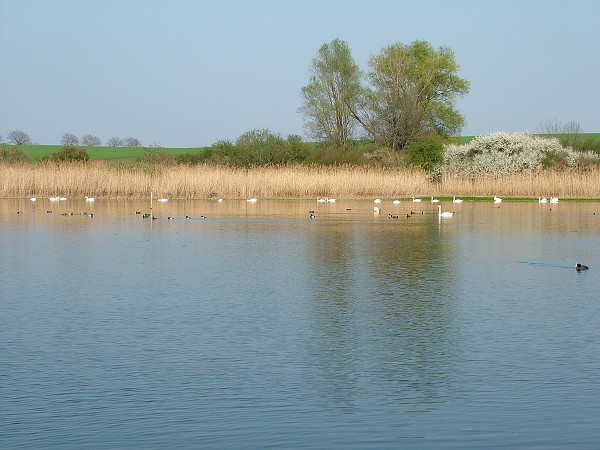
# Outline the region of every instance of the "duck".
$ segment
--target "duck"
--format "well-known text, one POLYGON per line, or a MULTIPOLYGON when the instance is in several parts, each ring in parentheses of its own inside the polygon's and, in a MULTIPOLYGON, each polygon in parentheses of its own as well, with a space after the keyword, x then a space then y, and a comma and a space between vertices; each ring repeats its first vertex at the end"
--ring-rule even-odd
POLYGON ((576 265, 576 269, 577 271, 588 270, 589 268, 588 266, 578 263, 576 265))
POLYGON ((558 197, 551 197, 550 199, 550 203, 551 203, 555 204, 559 202, 559 201, 558 197))
POLYGON ((538 199, 538 203, 545 203, 543 204, 547 203, 547 201, 546 197, 540 198, 539 196, 538 199))
POLYGON ((452 217, 454 213, 455 212, 442 212, 441 209, 441 205, 438 205, 438 216, 441 217, 452 217))
POLYGON ((416 199, 413 195, 412 200, 414 202, 421 202, 422 200, 423 199, 417 198, 416 199))
POLYGON ((463 199, 458 199, 455 197, 453 197, 453 203, 462 203, 463 201, 463 199))
POLYGON ((494 203, 500 203, 502 202, 502 198, 500 198, 496 196, 494 196, 494 200, 493 198, 494 203))

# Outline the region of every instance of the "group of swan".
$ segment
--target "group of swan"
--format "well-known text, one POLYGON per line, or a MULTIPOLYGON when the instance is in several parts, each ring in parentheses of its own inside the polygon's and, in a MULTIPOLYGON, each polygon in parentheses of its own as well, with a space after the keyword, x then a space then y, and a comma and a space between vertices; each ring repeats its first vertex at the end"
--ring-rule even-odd
MULTIPOLYGON (((559 202, 559 198, 557 197, 550 197, 549 203, 555 204, 559 202)), ((546 197, 540 198, 539 196, 538 198, 538 202, 541 203, 548 203, 548 201, 546 197)))
POLYGON ((336 199, 334 198, 325 198, 317 197, 317 202, 328 202, 333 203, 331 202, 336 202, 336 199))

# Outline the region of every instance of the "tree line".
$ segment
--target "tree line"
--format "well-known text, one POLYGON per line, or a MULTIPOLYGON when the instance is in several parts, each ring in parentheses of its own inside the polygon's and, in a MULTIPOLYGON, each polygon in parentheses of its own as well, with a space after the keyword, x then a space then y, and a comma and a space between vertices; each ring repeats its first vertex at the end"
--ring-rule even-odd
MULTIPOLYGON (((64 146, 76 146, 80 145, 87 146, 101 146, 103 141, 97 136, 90 134, 85 135, 80 138, 72 133, 64 133, 61 139, 61 144, 64 146)), ((132 137, 123 138, 111 137, 106 142, 105 146, 118 147, 141 147, 142 143, 138 138, 132 137)), ((32 144, 32 140, 27 132, 22 130, 12 130, 7 134, 8 143, 16 145, 25 145, 32 144)), ((0 135, 0 143, 3 143, 2 138, 0 135)))

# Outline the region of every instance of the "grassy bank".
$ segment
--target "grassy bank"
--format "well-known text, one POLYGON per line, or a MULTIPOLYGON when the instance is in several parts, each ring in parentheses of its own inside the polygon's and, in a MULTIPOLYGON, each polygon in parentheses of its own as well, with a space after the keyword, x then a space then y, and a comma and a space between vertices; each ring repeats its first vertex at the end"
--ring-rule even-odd
POLYGON ((520 198, 534 198, 553 195, 563 198, 600 198, 600 169, 581 171, 576 170, 548 171, 532 174, 519 174, 471 179, 445 176, 438 182, 431 182, 425 173, 413 170, 366 167, 295 166, 237 169, 220 166, 175 166, 155 167, 151 170, 138 168, 122 168, 100 161, 84 164, 49 164, 0 165, 0 197, 48 197, 58 195, 70 197, 94 196, 101 198, 146 198, 151 191, 160 196, 189 199, 224 198, 299 198, 332 197, 353 199, 358 198, 409 198, 413 196, 436 196, 445 197, 458 196, 483 197, 498 196, 520 198))

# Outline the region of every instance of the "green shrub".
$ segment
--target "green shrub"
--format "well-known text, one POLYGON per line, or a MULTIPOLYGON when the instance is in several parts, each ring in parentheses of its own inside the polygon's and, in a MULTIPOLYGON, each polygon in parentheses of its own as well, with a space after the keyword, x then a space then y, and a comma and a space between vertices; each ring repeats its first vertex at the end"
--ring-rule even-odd
POLYGON ((17 164, 22 164, 30 162, 30 158, 28 154, 24 151, 15 147, 7 147, 3 145, 0 145, 0 162, 6 163, 17 164))
POLYGON ((48 155, 47 159, 51 161, 62 162, 86 162, 90 160, 90 156, 85 148, 74 146, 64 146, 61 150, 55 151, 48 155))
POLYGON ((441 138, 434 136, 423 136, 409 144, 404 150, 404 154, 408 165, 426 170, 428 172, 432 171, 443 163, 444 149, 441 138))

